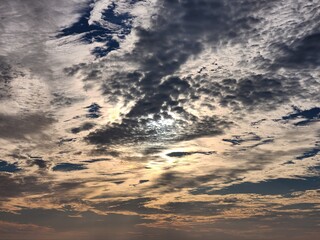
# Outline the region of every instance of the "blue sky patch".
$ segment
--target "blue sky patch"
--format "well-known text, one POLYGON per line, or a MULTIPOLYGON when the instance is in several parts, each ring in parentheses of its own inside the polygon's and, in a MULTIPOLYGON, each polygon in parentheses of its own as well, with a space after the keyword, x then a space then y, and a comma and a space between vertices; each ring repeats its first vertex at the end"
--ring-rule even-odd
POLYGON ((96 103, 95 103, 91 104, 92 105, 86 107, 88 110, 87 118, 93 118, 91 119, 98 118, 101 116, 101 111, 100 113, 101 106, 96 103))
POLYGON ((297 159, 302 160, 308 158, 314 157, 314 156, 318 155, 318 154, 320 151, 320 147, 317 147, 315 148, 305 152, 300 156, 297 157, 297 159))
POLYGON ((0 161, 0 172, 7 172, 12 173, 22 170, 15 164, 17 163, 11 164, 5 161, 1 160, 0 161))
POLYGON ((116 4, 114 3, 108 6, 108 8, 103 11, 101 19, 117 27, 108 27, 96 22, 90 25, 89 22, 91 12, 93 9, 92 1, 87 7, 82 10, 82 14, 78 21, 74 23, 70 26, 63 29, 60 32, 57 36, 59 38, 74 35, 81 35, 80 40, 85 43, 90 44, 96 42, 105 43, 103 46, 94 48, 91 53, 98 58, 106 56, 110 52, 119 49, 120 45, 118 41, 113 37, 116 36, 117 38, 124 39, 131 32, 132 26, 132 17, 129 13, 125 13, 121 14, 115 12, 116 4))
POLYGON ((292 113, 283 117, 282 116, 282 120, 292 120, 301 119, 301 121, 293 124, 296 126, 302 126, 310 124, 312 122, 319 120, 320 116, 320 109, 319 107, 315 107, 307 110, 302 110, 296 107, 292 107, 294 108, 294 113, 292 113))
POLYGON ((57 165, 52 168, 53 171, 62 171, 62 172, 77 171, 87 169, 87 167, 83 164, 78 164, 66 163, 62 163, 57 165))

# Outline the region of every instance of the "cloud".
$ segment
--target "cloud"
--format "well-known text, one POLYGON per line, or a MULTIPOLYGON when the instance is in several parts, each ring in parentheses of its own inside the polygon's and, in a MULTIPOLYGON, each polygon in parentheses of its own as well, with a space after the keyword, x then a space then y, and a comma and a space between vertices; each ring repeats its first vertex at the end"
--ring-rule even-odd
POLYGON ((110 201, 105 202, 105 201, 95 205, 96 208, 100 210, 114 212, 127 212, 143 214, 157 214, 162 213, 164 212, 156 208, 152 208, 147 206, 146 205, 154 199, 150 198, 136 198, 128 200, 110 201))
MULTIPOLYGON (((189 59, 198 55, 204 50, 205 45, 218 46, 221 41, 228 41, 237 37, 243 31, 259 22, 250 15, 260 5, 254 1, 249 4, 241 4, 222 1, 164 1, 161 6, 156 18, 152 22, 152 28, 135 28, 137 40, 132 51, 124 56, 127 62, 135 62, 138 68, 134 71, 115 71, 103 86, 103 92, 110 101, 123 97, 125 102, 133 102, 131 109, 122 116, 122 123, 109 126, 90 134, 88 138, 89 142, 97 144, 103 144, 110 143, 110 139, 116 142, 118 138, 131 141, 134 137, 139 141, 145 141, 154 138, 155 130, 147 127, 153 121, 164 121, 174 119, 174 129, 185 128, 192 129, 190 133, 174 134, 169 131, 166 134, 168 139, 175 139, 175 135, 181 135, 178 140, 189 139, 203 135, 213 135, 222 133, 225 126, 219 126, 225 121, 216 116, 209 116, 202 118, 190 113, 186 103, 198 99, 199 95, 196 88, 192 87, 188 79, 174 75, 189 59), (201 122, 215 121, 202 132, 199 128, 205 128, 201 122), (237 8, 237 14, 232 13, 237 8), (177 118, 185 120, 176 121, 177 118), (203 134, 208 131, 212 133, 203 134)), ((248 105, 255 99, 254 105, 264 102, 272 95, 279 95, 284 96, 283 92, 277 93, 272 91, 279 89, 280 81, 260 81, 259 75, 251 80, 240 81, 234 93, 236 100, 248 105), (257 93, 247 100, 249 91, 257 93), (264 92, 260 92, 260 88, 265 88, 264 92)), ((223 97, 226 106, 228 104, 227 97, 223 97)))
MULTIPOLYGON (((41 237, 36 239, 57 239, 57 237, 64 240, 72 238, 72 236, 77 236, 77 239, 81 239, 85 240, 90 239, 94 236, 98 239, 110 238, 117 239, 132 239, 135 231, 135 225, 143 223, 150 223, 150 220, 145 220, 139 216, 129 216, 117 214, 103 215, 99 215, 89 212, 82 213, 80 217, 71 217, 71 214, 77 214, 77 212, 69 211, 66 209, 63 211, 39 209, 35 209, 31 210, 22 210, 19 215, 5 213, 0 217, 5 218, 9 221, 14 221, 16 222, 15 226, 32 226, 28 224, 31 220, 34 224, 33 225, 42 226, 37 228, 33 227, 34 235, 40 234, 41 237), (46 234, 43 235, 38 231, 43 229, 46 230, 46 234), (49 229, 53 231, 53 232, 47 230, 49 229), (44 226, 51 226, 47 227, 44 226)), ((35 236, 30 237, 26 235, 27 238, 19 238, 22 239, 34 239, 35 236)), ((23 227, 21 230, 25 230, 23 227)))
POLYGON ((223 81, 221 85, 219 83, 213 85, 214 88, 217 84, 217 89, 213 88, 213 91, 220 92, 219 96, 222 106, 226 106, 238 110, 254 110, 262 110, 266 111, 276 109, 281 105, 289 101, 290 97, 296 94, 299 88, 299 83, 294 79, 287 78, 280 76, 275 75, 271 76, 256 75, 252 75, 252 76, 242 79, 237 80, 227 79, 223 81))
POLYGON ((247 149, 254 148, 262 145, 274 143, 274 138, 269 136, 264 139, 253 132, 249 132, 249 133, 242 135, 235 135, 231 137, 233 138, 228 139, 226 138, 222 139, 222 141, 231 143, 233 145, 231 146, 236 146, 240 145, 242 146, 241 150, 243 151, 247 149))
POLYGON ((217 153, 213 151, 206 152, 196 151, 194 152, 171 152, 167 154, 167 156, 172 157, 179 157, 177 158, 187 156, 195 154, 210 155, 215 154, 213 153, 217 153))
MULTIPOLYGON (((80 127, 73 128, 72 127, 71 132, 75 134, 79 133, 83 131, 87 131, 91 129, 95 126, 95 124, 88 122, 87 123, 83 123, 80 127)), ((95 112, 91 113, 93 112, 89 113, 92 114, 98 114, 95 112)))
POLYGON ((16 70, 6 61, 6 57, 2 56, 0 56, 0 100, 4 100, 5 99, 10 98, 11 94, 11 89, 12 87, 10 85, 11 80, 18 76, 22 74, 16 70))
POLYGON ((320 64, 320 48, 319 44, 320 38, 320 33, 317 31, 297 39, 291 44, 282 47, 283 52, 283 56, 276 60, 276 67, 282 67, 299 69, 304 70, 312 68, 318 68, 320 64))
POLYGON ((54 227, 54 235, 38 238, 81 239, 212 239, 212 235, 222 239, 256 239, 262 236, 284 240, 283 226, 300 231, 297 239, 312 235, 309 230, 316 227, 316 200, 318 195, 317 158, 319 152, 317 127, 319 122, 318 94, 319 36, 316 29, 318 13, 316 1, 217 0, 109 1, 48 1, 32 0, 27 4, 14 0, 0 6, 0 14, 3 18, 0 26, 0 97, 3 102, 0 115, 0 132, 1 150, 8 152, 0 163, 0 184, 2 209, 19 215, 7 213, 1 218, 23 224, 33 223, 54 227), (45 91, 38 91, 38 84, 43 83, 45 91), (302 220, 311 225, 302 228, 302 220), (9 98, 15 104, 7 104, 9 98))
POLYGON ((14 197, 21 197, 25 192, 32 193, 42 193, 46 191, 48 186, 39 182, 37 177, 33 176, 16 177, 16 176, 5 175, 1 174, 0 177, 1 180, 0 185, 1 193, 2 191, 1 199, 7 201, 7 198, 14 197))
POLYGON ((319 142, 315 147, 305 152, 301 155, 296 158, 296 159, 301 160, 308 158, 314 157, 318 155, 320 153, 320 149, 319 142))
POLYGON ((93 21, 92 23, 90 20, 91 14, 95 6, 94 1, 91 1, 81 12, 81 16, 76 22, 69 26, 60 30, 60 33, 56 36, 59 38, 75 35, 79 36, 81 41, 89 44, 95 42, 103 43, 103 46, 96 47, 92 50, 92 54, 99 58, 100 57, 104 57, 112 51, 119 49, 119 42, 115 39, 119 38, 122 39, 131 32, 132 24, 132 16, 128 13, 120 13, 116 11, 117 7, 117 3, 113 2, 104 10, 101 13, 101 17, 100 22, 93 21))
POLYGON ((14 239, 41 239, 37 237, 39 236, 38 235, 46 236, 49 234, 53 234, 53 229, 49 227, 46 227, 33 224, 23 224, 15 223, 7 221, 0 221, 0 233, 2 237, 9 240, 14 239))
MULTIPOLYGON (((122 56, 127 63, 134 63, 135 70, 117 69, 111 69, 110 76, 105 81, 102 87, 103 93, 111 103, 122 101, 130 106, 129 110, 121 115, 121 123, 110 124, 89 134, 87 140, 94 144, 110 144, 112 139, 116 144, 121 139, 126 143, 135 140, 140 142, 155 138, 157 130, 148 127, 151 125, 174 120, 174 124, 164 127, 162 139, 177 141, 210 135, 201 133, 195 126, 202 121, 206 121, 198 110, 191 111, 190 106, 197 102, 204 105, 204 95, 209 100, 208 105, 213 109, 220 107, 233 111, 235 115, 244 115, 248 112, 257 111, 261 112, 275 110, 288 103, 303 90, 299 80, 296 76, 282 73, 271 69, 271 63, 265 62, 261 67, 259 61, 252 61, 252 71, 245 75, 241 75, 230 78, 222 76, 218 81, 212 75, 199 73, 185 77, 181 76, 180 70, 187 65, 190 60, 201 56, 206 48, 219 49, 236 43, 245 46, 248 42, 248 36, 254 36, 262 27, 263 20, 270 21, 262 16, 258 17, 255 13, 269 7, 274 7, 273 2, 249 1, 241 4, 227 1, 209 0, 201 1, 164 1, 160 7, 156 18, 151 21, 152 28, 134 28, 137 39, 131 52, 122 56), (189 134, 179 133, 180 128, 192 129, 189 134), (173 129, 178 129, 177 134, 172 134, 173 129)), ((221 134, 233 123, 231 115, 224 119, 213 111, 210 115, 205 118, 228 123, 221 127, 217 124, 212 124, 205 132, 212 131, 211 135, 221 134)), ((236 67, 240 69, 249 66, 240 59, 236 67)), ((251 57, 249 53, 243 57, 251 57)))
POLYGON ((73 0, 67 2, 60 0, 54 2, 48 1, 30 0, 27 4, 17 0, 5 1, 1 3, 0 11, 2 18, 0 26, 0 50, 0 55, 4 56, 16 64, 22 64, 22 66, 31 69, 32 72, 41 76, 51 77, 52 72, 50 60, 49 53, 46 43, 49 41, 52 34, 65 24, 69 24, 76 19, 77 16, 72 14, 71 13, 82 6, 88 0, 73 0))
POLYGON ((263 182, 254 183, 250 182, 246 182, 229 186, 220 190, 212 191, 208 192, 208 194, 224 194, 247 193, 252 193, 266 195, 279 195, 277 194, 285 195, 295 192, 318 189, 319 177, 315 176, 316 177, 308 177, 300 179, 274 179, 263 182))
POLYGON ((55 120, 49 116, 44 113, 34 113, 36 114, 31 114, 19 116, 14 116, 10 115, 0 114, 0 137, 6 139, 22 139, 29 135, 33 135, 40 134, 50 126, 55 120))
POLYGON ((99 158, 97 159, 85 160, 82 162, 89 163, 93 163, 107 161, 111 159, 108 158, 99 158))
POLYGON ((228 205, 226 206, 220 205, 216 202, 212 201, 212 202, 191 201, 189 202, 170 202, 162 206, 162 210, 168 211, 175 214, 193 216, 191 215, 198 216, 209 216, 213 217, 215 215, 219 215, 223 211, 232 208, 232 205, 228 205))
POLYGON ((99 145, 110 144, 123 144, 143 142, 161 142, 165 144, 172 142, 190 140, 199 137, 218 135, 223 133, 223 132, 230 124, 229 122, 213 117, 196 120, 196 118, 192 124, 184 121, 177 121, 173 119, 166 120, 166 119, 155 120, 151 118, 143 119, 145 118, 125 118, 121 124, 115 124, 105 127, 105 129, 99 129, 89 134, 87 138, 86 138, 90 143, 99 145))
POLYGON ((33 157, 35 158, 31 158, 30 163, 31 161, 31 166, 35 165, 36 166, 41 170, 44 170, 48 168, 49 163, 46 161, 45 161, 40 158, 33 157))

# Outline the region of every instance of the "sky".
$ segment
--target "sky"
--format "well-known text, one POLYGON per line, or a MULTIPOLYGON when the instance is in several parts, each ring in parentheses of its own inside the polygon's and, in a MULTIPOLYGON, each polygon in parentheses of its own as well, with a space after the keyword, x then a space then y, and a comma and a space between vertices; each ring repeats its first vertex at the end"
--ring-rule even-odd
POLYGON ((320 233, 320 34, 320 4, 318 0, 66 0, 0 0, 0 240, 163 240, 272 240, 316 240, 320 233))

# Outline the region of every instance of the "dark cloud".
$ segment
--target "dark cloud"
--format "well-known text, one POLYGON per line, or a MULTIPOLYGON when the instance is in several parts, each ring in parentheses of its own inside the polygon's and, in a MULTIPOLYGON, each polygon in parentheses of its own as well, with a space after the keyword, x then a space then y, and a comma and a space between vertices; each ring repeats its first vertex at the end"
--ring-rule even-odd
POLYGON ((233 146, 242 145, 242 147, 241 150, 244 150, 253 148, 258 147, 258 146, 267 144, 275 142, 273 141, 275 140, 271 137, 270 136, 264 139, 261 137, 252 132, 242 135, 235 135, 230 139, 223 139, 223 141, 227 142, 232 143, 233 146), (247 146, 243 146, 245 143, 246 145, 247 146))
POLYGON ((316 147, 309 150, 305 152, 301 155, 296 158, 296 159, 301 160, 308 158, 310 158, 316 156, 320 153, 320 145, 317 145, 316 147))
POLYGON ((101 155, 106 156, 106 155, 108 156, 117 157, 121 154, 117 151, 112 149, 110 149, 105 146, 97 146, 97 147, 91 150, 89 154, 93 156, 103 156, 101 155))
POLYGON ((153 22, 152 29, 138 29, 138 33, 139 41, 136 43, 134 53, 127 57, 139 62, 141 66, 140 69, 143 75, 137 84, 140 91, 147 93, 145 101, 153 98, 153 92, 161 84, 162 78, 174 74, 176 70, 192 56, 199 54, 202 51, 204 43, 217 44, 219 40, 228 40, 234 37, 249 25, 254 24, 251 17, 245 17, 245 14, 251 11, 257 7, 257 2, 254 1, 250 4, 240 4, 228 1, 210 0, 205 0, 201 1, 164 1, 158 17, 153 22), (238 9, 238 15, 233 15, 232 10, 238 9))
POLYGON ((163 193, 177 192, 184 188, 188 188, 197 187, 201 184, 198 180, 198 179, 185 176, 183 175, 185 174, 173 171, 169 171, 162 173, 153 183, 153 185, 149 188, 154 189, 160 189, 163 193))
POLYGON ((47 184, 43 183, 35 176, 20 176, 4 174, 0 174, 0 189, 1 193, 0 200, 2 200, 6 199, 10 197, 20 197, 27 193, 37 194, 47 192, 48 188, 47 184))
POLYGON ((256 135, 257 134, 251 133, 250 132, 247 136, 243 136, 237 135, 234 136, 230 139, 223 139, 223 141, 232 143, 234 145, 239 145, 245 142, 258 141, 262 140, 261 139, 261 137, 256 135))
POLYGON ((47 168, 47 164, 46 161, 45 161, 41 159, 37 159, 32 162, 41 169, 43 169, 47 168))
POLYGON ((21 192, 20 192, 23 188, 23 187, 20 182, 14 180, 13 177, 1 174, 0 177, 0 184, 1 194, 2 192, 0 199, 5 199, 9 197, 12 197, 21 195, 21 192))
MULTIPOLYGON (((110 143, 112 138, 116 143, 118 139, 143 141, 155 138, 155 130, 147 127, 152 120, 147 117, 157 120, 170 119, 177 115, 185 121, 176 121, 171 131, 165 130, 167 139, 176 139, 172 135, 173 129, 186 128, 190 129, 188 133, 178 134, 180 140, 193 138, 198 136, 222 133, 225 127, 216 122, 222 122, 218 117, 212 116, 201 119, 189 113, 185 107, 185 103, 199 98, 196 91, 190 84, 187 78, 181 78, 174 73, 191 57, 195 56, 202 52, 204 44, 219 45, 221 41, 227 41, 237 38, 243 32, 260 21, 250 16, 252 12, 260 7, 263 3, 256 1, 250 1, 246 3, 237 3, 231 1, 209 0, 200 1, 164 1, 157 16, 153 21, 150 29, 136 28, 138 39, 132 52, 126 56, 128 61, 133 61, 140 64, 136 72, 117 72, 104 85, 104 94, 112 101, 122 96, 128 101, 137 99, 130 111, 124 116, 121 124, 115 124, 90 134, 88 138, 91 143, 110 143), (210 119, 214 121, 208 126, 201 126, 202 130, 196 126, 210 119), (233 14, 236 9, 238 14, 233 14)), ((240 81, 233 93, 235 99, 249 105, 254 98, 255 104, 264 102, 272 95, 279 95, 283 96, 282 92, 278 93, 281 82, 276 80, 260 81, 259 76, 248 80, 240 81), (256 94, 250 98, 248 92, 252 92, 256 94)), ((226 100, 222 104, 229 105, 228 97, 222 97, 226 100)))
POLYGON ((80 127, 73 128, 72 127, 71 132, 75 134, 79 133, 83 131, 87 131, 91 129, 95 126, 95 124, 88 122, 87 123, 83 123, 80 127))
MULTIPOLYGON (((182 93, 186 94, 190 87, 189 83, 185 80, 181 79, 178 77, 170 77, 165 81, 156 87, 157 88, 148 99, 144 98, 138 101, 134 107, 130 111, 127 116, 130 117, 139 117, 145 115, 151 114, 155 114, 156 118, 158 113, 160 119, 161 111, 167 112, 170 110, 172 111, 170 112, 182 114, 186 112, 184 110, 179 104, 178 98, 182 93)), ((167 116, 170 117, 169 113, 167 116)))
POLYGON ((310 190, 319 189, 320 178, 316 176, 317 177, 306 177, 299 179, 290 179, 282 178, 269 180, 262 182, 255 183, 251 182, 246 182, 238 184, 232 185, 228 187, 218 190, 208 192, 208 194, 231 194, 248 193, 252 193, 264 195, 284 195, 289 194, 294 192, 310 190))
POLYGON ((97 159, 85 160, 82 162, 88 163, 92 163, 106 161, 111 160, 108 158, 99 158, 97 159))
POLYGON ((0 56, 0 99, 6 98, 10 97, 10 85, 9 83, 12 79, 12 69, 10 65, 4 61, 4 58, 0 56))
POLYGON ((289 45, 281 45, 282 53, 283 51, 283 56, 279 57, 276 62, 275 66, 280 67, 299 69, 304 70, 310 68, 315 68, 319 67, 320 63, 320 33, 315 31, 314 33, 306 35, 299 39, 297 39, 289 45))
POLYGON ((64 197, 64 194, 66 194, 75 189, 82 188, 84 187, 84 182, 82 181, 74 181, 76 180, 72 181, 59 182, 55 184, 50 186, 51 187, 54 194, 65 193, 59 196, 61 197, 56 201, 62 204, 70 203, 76 199, 72 198, 70 197, 72 196, 67 196, 70 198, 64 197))
POLYGON ((157 154, 161 152, 166 149, 164 146, 151 146, 153 147, 148 147, 144 148, 143 153, 146 155, 150 155, 157 154))
POLYGON ((115 211, 127 211, 135 213, 144 214, 153 214, 162 213, 162 210, 161 210, 157 208, 153 208, 145 206, 148 203, 154 199, 150 198, 136 198, 134 199, 127 200, 113 201, 103 202, 96 205, 95 207, 100 210, 115 211))
POLYGON ((224 155, 236 163, 238 163, 236 167, 231 166, 225 167, 217 167, 205 173, 194 175, 172 170, 168 170, 160 175, 152 181, 151 189, 158 189, 162 192, 174 192, 179 191, 182 189, 189 189, 190 194, 198 195, 199 194, 207 194, 219 189, 224 185, 231 186, 232 191, 237 191, 237 189, 241 189, 244 191, 257 191, 258 195, 261 191, 265 191, 268 186, 270 186, 270 192, 273 188, 278 189, 284 185, 288 189, 293 188, 294 185, 297 185, 297 191, 302 188, 305 180, 306 190, 310 188, 306 187, 311 185, 310 189, 316 189, 315 185, 317 185, 317 178, 310 178, 306 177, 304 181, 303 175, 298 179, 286 179, 273 182, 273 180, 266 180, 266 182, 255 183, 253 182, 246 182, 245 176, 249 176, 252 174, 262 173, 267 165, 273 164, 276 159, 282 158, 296 154, 296 150, 292 152, 288 151, 274 151, 257 149, 257 151, 243 151, 251 148, 250 144, 249 147, 241 149, 237 151, 224 152, 224 155), (207 185, 210 181, 211 185, 207 185))
POLYGON ((62 138, 56 143, 60 146, 63 145, 67 143, 75 142, 76 140, 76 138, 62 138))
POLYGON ((23 76, 23 73, 16 70, 11 64, 6 61, 8 60, 5 56, 1 56, 0 54, 0 100, 6 99, 12 97, 12 88, 11 84, 10 84, 13 79, 19 76, 23 76))
POLYGON ((85 63, 82 63, 74 65, 71 67, 67 67, 63 69, 63 72, 68 76, 73 76, 82 69, 86 67, 87 65, 85 63))
POLYGON ((56 106, 61 107, 65 107, 70 106, 75 103, 79 101, 81 99, 77 98, 73 98, 68 96, 67 97, 65 93, 57 92, 53 92, 52 95, 52 101, 51 99, 50 104, 56 106))
POLYGON ((14 116, 10 115, 0 114, 0 137, 3 138, 13 139, 16 138, 21 139, 28 135, 38 134, 47 129, 51 124, 55 122, 55 121, 52 117, 48 116, 44 113, 37 113, 33 114, 18 116, 14 116))
POLYGON ((139 184, 141 184, 149 182, 149 180, 139 180, 139 184))
MULTIPOLYGON (((121 42, 132 30, 134 18, 128 13, 120 13, 118 7, 122 4, 115 1, 101 12, 101 19, 113 25, 112 29, 96 21, 90 25, 88 21, 96 1, 87 1, 87 7, 79 3, 79 18, 75 23, 62 28, 57 35, 59 43, 77 36, 81 43, 88 44, 95 42, 99 47, 91 48, 92 54, 99 58, 91 63, 70 64, 63 72, 72 79, 83 79, 85 87, 101 84, 102 97, 89 93, 81 99, 68 96, 69 92, 53 92, 51 105, 66 108, 80 100, 98 101, 88 106, 82 104, 82 113, 73 119, 76 124, 68 125, 62 135, 55 138, 58 160, 52 161, 56 149, 48 149, 48 161, 38 157, 22 157, 18 154, 23 144, 16 144, 17 154, 10 156, 19 158, 18 164, 0 160, 0 199, 4 202, 10 198, 21 197, 21 201, 9 203, 16 208, 28 201, 44 201, 44 205, 39 207, 58 208, 49 210, 21 208, 20 214, 0 213, 2 219, 23 224, 37 224, 50 227, 57 231, 78 238, 74 233, 84 234, 79 239, 210 239, 214 236, 218 239, 253 239, 264 238, 285 239, 283 229, 298 231, 303 229, 296 239, 306 239, 301 233, 315 233, 318 216, 314 205, 293 205, 275 209, 271 202, 264 205, 265 196, 261 196, 261 201, 249 196, 247 209, 241 198, 218 195, 238 194, 283 195, 277 199, 273 196, 278 205, 288 196, 294 198, 298 191, 319 190, 319 176, 288 179, 288 175, 268 180, 267 165, 276 163, 289 155, 297 159, 286 164, 314 158, 320 151, 318 145, 308 148, 289 150, 266 150, 255 147, 274 142, 274 137, 263 137, 251 131, 239 136, 237 132, 229 138, 221 137, 224 141, 232 144, 231 150, 211 157, 213 161, 220 156, 219 163, 212 165, 207 161, 167 161, 158 155, 165 150, 168 157, 177 158, 195 155, 214 155, 215 151, 177 151, 168 149, 176 142, 223 134, 242 117, 246 115, 253 126, 257 126, 268 118, 266 112, 290 102, 293 97, 309 96, 311 91, 316 92, 316 75, 310 72, 319 66, 319 33, 307 31, 295 41, 287 41, 281 32, 274 32, 269 26, 276 22, 282 24, 283 18, 272 21, 272 14, 283 7, 294 8, 285 2, 261 0, 168 0, 158 1, 159 12, 152 18, 150 28, 136 27, 133 51, 128 53, 126 49, 115 53, 121 46, 121 42), (199 56, 209 47, 220 59, 219 49, 227 46, 236 49, 243 48, 227 74, 211 71, 204 66, 199 66, 198 71, 187 76, 178 75, 188 61, 199 56), (88 147, 76 150, 81 160, 69 163, 62 159, 73 150, 64 151, 68 143, 76 147, 80 140, 76 134, 87 131, 86 142, 96 145, 91 151, 88 147), (99 125, 99 121, 104 119, 102 107, 116 102, 122 104, 120 118, 117 122, 99 125), (86 174, 88 167, 115 158, 110 164, 124 164, 123 171, 121 166, 111 166, 107 173, 86 174), (135 155, 122 144, 127 144, 142 152, 144 161, 126 164, 126 159, 134 159, 135 155), (247 55, 254 55, 256 50, 269 53, 247 62, 247 55), (199 195, 216 195, 220 200, 207 202, 199 195), (165 204, 157 202, 164 192, 169 195, 170 202, 165 204), (255 176, 261 174, 262 182, 248 182, 253 172, 255 176), (257 120, 249 116, 254 111, 263 112, 257 120), (130 212, 131 216, 112 214, 104 215, 110 212, 130 212), (76 176, 65 182, 61 175, 76 176), (275 58, 269 49, 279 48, 275 58), (304 210, 304 213, 288 213, 288 210, 304 210), (252 49, 242 47, 251 44, 260 45, 252 49), (230 220, 228 213, 236 214, 238 218, 230 220), (28 168, 32 167, 32 176, 23 176, 29 173, 28 168), (257 214, 266 214, 260 218, 251 218, 257 214), (276 236, 272 233, 279 231, 280 225, 282 233, 276 236), (99 158, 85 156, 86 150, 90 154, 99 158), (190 202, 187 194, 192 194, 191 199, 199 199, 190 202), (49 168, 58 174, 46 173, 49 168), (262 35, 258 42, 253 36, 262 35), (182 231, 165 227, 188 229, 182 231), (152 170, 154 161, 158 170, 152 170), (145 228, 145 223, 155 227, 145 228), (224 159, 226 166, 219 166, 224 159), (27 167, 18 171, 26 163, 27 167), (307 82, 306 75, 312 80, 307 82), (230 236, 222 232, 231 232, 230 236)), ((27 26, 26 31, 33 37, 25 38, 26 34, 21 37, 30 48, 18 48, 16 54, 21 61, 32 65, 32 72, 48 74, 47 46, 39 28, 47 29, 47 25, 54 21, 46 6, 53 9, 56 2, 33 0, 20 6, 29 17, 15 19, 27 26)), ((40 112, 16 116, 0 114, 0 138, 13 141, 28 139, 48 129, 55 120, 50 115, 40 112)), ((291 122, 297 126, 310 126, 319 120, 319 107, 303 110, 295 108, 293 112, 281 118, 278 122, 291 122)), ((10 82, 17 74, 7 59, 0 58, 0 98, 10 96, 10 82)), ((36 156, 46 156, 29 144, 29 150, 36 156)), ((61 84, 56 80, 48 90, 61 84)), ((7 25, 5 21, 0 23, 0 30, 7 25)), ((131 0, 131 4, 146 2, 131 0)), ((58 61, 63 55, 54 55, 58 61)), ((61 238, 57 235, 44 238, 61 238)), ((299 167, 295 164, 286 167, 299 167)), ((316 196, 309 194, 310 199, 316 196)))
POLYGON ((276 209, 283 210, 291 210, 308 209, 312 209, 316 207, 316 204, 312 203, 300 203, 296 204, 289 204, 291 205, 282 206, 276 209))
POLYGON ((171 152, 167 154, 167 156, 172 157, 182 157, 196 154, 207 155, 211 155, 217 153, 214 151, 204 152, 200 151, 196 151, 194 152, 171 152))
POLYGON ((251 125, 251 126, 255 126, 259 125, 263 122, 267 120, 268 119, 260 119, 262 120, 252 122, 251 125))
POLYGON ((222 106, 226 106, 237 109, 241 109, 242 106, 250 110, 253 109, 261 108, 264 110, 269 110, 276 109, 280 105, 288 101, 290 96, 296 93, 297 89, 299 89, 299 84, 297 81, 284 78, 285 77, 279 76, 269 77, 261 75, 254 75, 248 78, 238 80, 232 84, 229 80, 222 82, 222 88, 220 88, 221 93, 220 102, 222 106))
POLYGON ((230 209, 235 206, 231 204, 224 205, 214 201, 210 202, 192 201, 188 202, 170 202, 166 204, 161 206, 162 209, 171 213, 182 215, 197 216, 213 216, 221 214, 224 211, 226 211, 230 209))
POLYGON ((121 181, 116 181, 112 182, 115 183, 117 185, 123 184, 125 181, 123 180, 119 180, 121 181))
POLYGON ((295 77, 289 77, 270 72, 266 74, 253 74, 245 78, 235 79, 228 78, 221 81, 213 81, 209 78, 206 78, 199 76, 194 77, 194 82, 201 82, 195 84, 197 94, 207 96, 219 103, 222 106, 239 112, 254 111, 268 111, 276 109, 280 106, 290 101, 291 97, 299 94, 301 90, 301 86, 298 79, 295 77))
MULTIPOLYGON (((213 108, 215 103, 234 110, 274 110, 280 105, 290 101, 291 96, 298 95, 302 89, 298 78, 279 75, 275 72, 264 74, 254 74, 250 76, 238 79, 226 79, 218 82, 206 77, 203 81, 199 75, 193 79, 175 76, 176 71, 189 59, 202 52, 204 44, 218 47, 222 42, 240 42, 247 41, 245 33, 250 33, 261 19, 252 17, 253 13, 267 6, 272 2, 259 1, 235 2, 212 0, 204 0, 202 1, 164 1, 157 18, 153 19, 152 28, 148 29, 136 28, 138 39, 132 53, 126 55, 126 60, 138 63, 136 71, 127 71, 117 70, 106 80, 102 90, 108 99, 113 102, 123 96, 126 103, 135 100, 135 104, 128 113, 122 116, 122 122, 106 126, 90 134, 87 139, 90 143, 99 144, 145 141, 152 139, 178 140, 189 139, 200 136, 205 132, 205 136, 222 133, 226 126, 218 126, 213 122, 207 131, 199 132, 196 126, 200 124, 203 120, 189 113, 185 105, 200 98, 199 96, 208 95, 214 103, 208 103, 213 108), (149 127, 152 122, 163 121, 167 119, 174 119, 175 124, 163 127, 161 135, 156 130, 149 127), (184 132, 178 132, 182 128, 188 128, 192 131, 183 136, 184 132), (178 134, 171 133, 177 129, 178 134), (194 84, 194 82, 201 82, 201 84, 194 84), (179 121, 175 119, 178 115, 179 121)), ((64 70, 71 76, 80 71, 85 75, 84 79, 100 79, 101 65, 92 65, 80 64, 64 70)), ((86 20, 82 17, 78 22, 66 30, 72 31, 68 34, 77 34, 80 22, 86 20)), ((100 118, 100 111, 88 108, 90 112, 86 117, 93 118, 100 118)), ((120 19, 112 18, 112 21, 123 21, 119 15, 120 19)), ((211 118, 221 122, 218 116, 211 118)), ((114 5, 106 11, 113 11, 114 5)), ((266 144, 273 140, 265 140, 266 144)), ((81 129, 75 128, 75 133, 81 129)), ((107 16, 109 20, 112 14, 107 16)))
MULTIPOLYGON (((62 211, 47 209, 42 209, 26 209, 19 211, 19 215, 8 213, 1 213, 1 219, 5 219, 9 221, 21 223, 31 223, 43 226, 49 226, 60 232, 73 230, 73 231, 77 232, 81 229, 88 233, 88 237, 97 236, 97 239, 112 238, 119 239, 130 239, 130 232, 133 231, 136 224, 147 223, 152 222, 149 220, 145 220, 139 216, 129 216, 117 214, 99 215, 92 212, 85 212, 81 213, 81 217, 76 218, 70 216, 79 214, 78 212, 67 208, 62 211)), ((89 239, 85 234, 83 239, 89 239)))
POLYGON ((172 120, 172 124, 166 124, 165 120, 156 121, 152 119, 134 118, 125 118, 122 123, 118 124, 117 123, 103 129, 98 130, 89 134, 87 140, 91 143, 99 145, 106 144, 121 144, 143 142, 157 142, 168 143, 174 141, 181 141, 188 140, 199 137, 216 135, 221 134, 230 124, 229 122, 212 117, 198 120, 191 124, 187 122, 183 121, 172 120))
POLYGON ((31 157, 29 161, 30 165, 32 166, 36 166, 41 170, 47 169, 49 165, 49 163, 48 162, 40 158, 35 157, 31 157))

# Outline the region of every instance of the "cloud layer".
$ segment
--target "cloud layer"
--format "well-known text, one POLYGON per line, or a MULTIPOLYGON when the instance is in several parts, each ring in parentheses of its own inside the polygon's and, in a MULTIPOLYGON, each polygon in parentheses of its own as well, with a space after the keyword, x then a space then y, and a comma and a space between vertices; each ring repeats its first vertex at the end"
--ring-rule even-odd
POLYGON ((319 112, 320 7, 317 1, 205 0, 119 0, 31 1, 12 0, 0 3, 0 144, 0 235, 7 239, 120 239, 212 239, 213 235, 220 239, 315 239, 319 234, 319 112))

